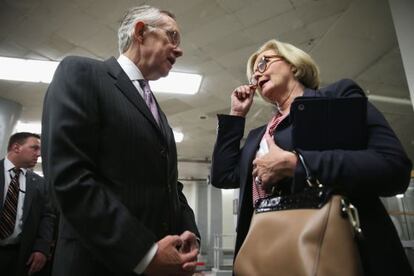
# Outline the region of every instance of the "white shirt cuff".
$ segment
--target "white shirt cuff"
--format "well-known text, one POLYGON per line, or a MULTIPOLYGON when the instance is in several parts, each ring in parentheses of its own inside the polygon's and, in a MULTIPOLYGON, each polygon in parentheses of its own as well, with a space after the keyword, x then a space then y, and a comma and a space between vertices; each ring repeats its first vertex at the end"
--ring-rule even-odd
POLYGON ((147 253, 134 269, 134 272, 138 274, 142 274, 145 270, 149 264, 152 260, 156 253, 158 249, 158 245, 155 243, 150 249, 147 253))

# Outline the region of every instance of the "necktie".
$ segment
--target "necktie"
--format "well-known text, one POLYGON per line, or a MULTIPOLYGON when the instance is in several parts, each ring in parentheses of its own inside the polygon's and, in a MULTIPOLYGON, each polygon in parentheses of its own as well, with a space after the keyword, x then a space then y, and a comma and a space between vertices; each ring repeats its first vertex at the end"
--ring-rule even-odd
POLYGON ((11 179, 5 200, 2 209, 0 213, 0 241, 6 238, 12 234, 15 226, 17 210, 18 199, 19 191, 19 177, 21 170, 13 167, 14 176, 10 175, 11 179))
POLYGON ((140 85, 143 90, 144 99, 153 116, 158 124, 159 124, 159 115, 158 110, 153 94, 150 89, 148 81, 146 80, 140 79, 142 80, 138 80, 140 85))

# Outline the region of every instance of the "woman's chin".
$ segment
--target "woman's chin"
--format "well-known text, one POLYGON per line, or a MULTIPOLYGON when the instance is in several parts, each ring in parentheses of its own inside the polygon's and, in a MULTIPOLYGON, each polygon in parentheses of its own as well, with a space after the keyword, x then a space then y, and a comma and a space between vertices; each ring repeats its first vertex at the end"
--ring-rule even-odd
POLYGON ((274 103, 275 102, 274 98, 275 98, 271 91, 265 90, 263 92, 263 89, 261 95, 264 100, 270 103, 274 103))

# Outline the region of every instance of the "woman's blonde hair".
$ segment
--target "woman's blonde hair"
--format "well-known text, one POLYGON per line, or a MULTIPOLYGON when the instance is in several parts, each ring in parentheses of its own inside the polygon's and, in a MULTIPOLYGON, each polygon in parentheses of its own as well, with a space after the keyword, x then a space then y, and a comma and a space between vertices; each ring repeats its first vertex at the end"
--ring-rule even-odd
POLYGON ((319 70, 316 64, 312 58, 306 53, 300 49, 288 43, 281 42, 274 39, 272 39, 263 44, 256 52, 252 54, 248 60, 247 65, 247 77, 249 81, 253 73, 253 67, 256 60, 259 54, 267 50, 275 50, 277 54, 281 56, 289 63, 293 66, 293 72, 296 79, 303 84, 306 88, 317 89, 320 84, 319 74, 319 70))

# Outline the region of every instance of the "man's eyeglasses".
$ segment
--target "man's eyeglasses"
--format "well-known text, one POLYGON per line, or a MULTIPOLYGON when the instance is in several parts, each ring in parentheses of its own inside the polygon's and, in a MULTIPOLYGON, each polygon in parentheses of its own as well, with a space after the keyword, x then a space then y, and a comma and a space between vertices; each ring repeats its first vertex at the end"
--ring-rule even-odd
POLYGON ((155 26, 147 24, 150 28, 156 28, 164 31, 166 34, 170 42, 173 46, 177 47, 180 45, 181 39, 180 33, 178 31, 174 31, 165 29, 158 26, 155 26))
POLYGON ((262 56, 257 65, 257 68, 253 72, 249 82, 250 84, 256 86, 258 81, 258 79, 254 76, 255 72, 264 73, 267 69, 270 64, 276 61, 284 59, 282 56, 278 55, 272 55, 270 56, 262 56))

